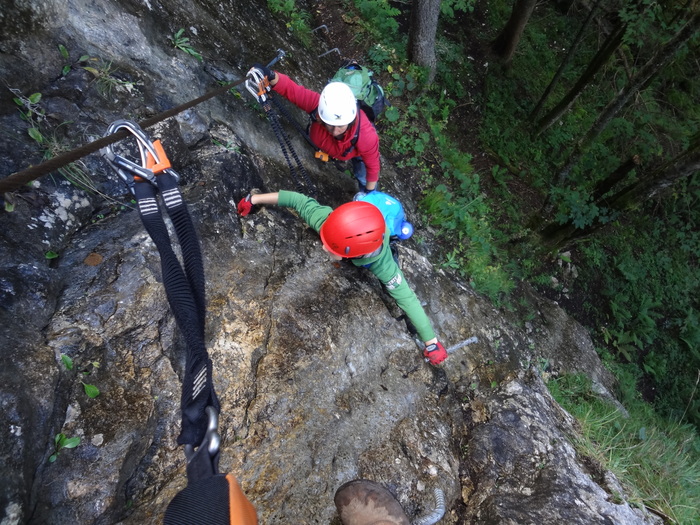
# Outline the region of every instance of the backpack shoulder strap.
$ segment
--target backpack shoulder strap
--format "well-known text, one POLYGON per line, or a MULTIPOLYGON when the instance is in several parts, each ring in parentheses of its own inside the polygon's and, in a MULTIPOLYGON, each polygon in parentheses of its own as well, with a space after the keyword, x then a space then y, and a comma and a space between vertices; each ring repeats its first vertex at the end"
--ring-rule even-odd
POLYGON ((345 156, 352 152, 358 140, 360 135, 361 121, 361 114, 362 110, 360 108, 358 102, 357 119, 357 123, 356 130, 352 139, 351 138, 351 143, 349 147, 342 153, 342 156, 345 156))

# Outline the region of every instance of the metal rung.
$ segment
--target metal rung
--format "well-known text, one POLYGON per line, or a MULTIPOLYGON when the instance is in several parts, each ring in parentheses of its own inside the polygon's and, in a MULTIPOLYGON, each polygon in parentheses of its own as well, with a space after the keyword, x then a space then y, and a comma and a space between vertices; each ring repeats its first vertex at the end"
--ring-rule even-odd
POLYGON ((338 53, 339 56, 341 56, 341 54, 340 50, 336 47, 318 56, 318 58, 322 57, 329 54, 330 53, 334 52, 334 51, 338 53))

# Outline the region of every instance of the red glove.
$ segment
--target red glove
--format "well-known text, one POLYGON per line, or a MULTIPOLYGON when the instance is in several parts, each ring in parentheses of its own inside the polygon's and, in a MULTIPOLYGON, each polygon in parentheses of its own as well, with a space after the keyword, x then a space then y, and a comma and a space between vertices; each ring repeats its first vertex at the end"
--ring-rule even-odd
POLYGON ((237 211, 239 215, 243 216, 247 216, 251 212, 253 208, 253 204, 251 201, 251 194, 248 194, 245 198, 241 199, 237 206, 237 211))
POLYGON ((438 342, 426 346, 423 352, 424 356, 430 364, 435 365, 442 363, 448 356, 447 352, 443 346, 440 342, 438 342))

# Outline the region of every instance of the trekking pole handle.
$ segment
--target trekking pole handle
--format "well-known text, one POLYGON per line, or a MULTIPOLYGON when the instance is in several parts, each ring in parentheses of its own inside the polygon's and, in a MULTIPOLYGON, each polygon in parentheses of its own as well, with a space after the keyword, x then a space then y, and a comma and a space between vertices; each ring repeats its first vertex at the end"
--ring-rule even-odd
POLYGON ((267 65, 268 68, 272 67, 273 65, 282 59, 286 56, 286 52, 282 49, 278 49, 276 57, 270 61, 267 65))

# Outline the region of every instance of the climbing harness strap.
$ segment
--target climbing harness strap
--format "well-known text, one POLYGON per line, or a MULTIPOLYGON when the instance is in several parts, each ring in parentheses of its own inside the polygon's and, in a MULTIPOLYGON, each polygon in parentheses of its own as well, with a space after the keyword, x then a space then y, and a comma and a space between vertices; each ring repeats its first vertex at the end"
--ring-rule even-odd
MULTIPOLYGON (((271 104, 273 99, 270 83, 258 68, 253 67, 247 72, 246 88, 260 104, 266 115, 276 137, 288 166, 297 191, 315 196, 317 191, 306 170, 293 147, 290 139, 279 120, 279 116, 271 104), (294 159, 293 163, 290 156, 294 159)), ((277 108, 282 107, 278 104, 274 104, 277 108)))
POLYGON ((172 168, 159 141, 151 142, 138 125, 132 121, 120 120, 110 125, 106 134, 112 134, 122 129, 127 131, 136 139, 141 159, 139 164, 114 151, 111 146, 102 150, 103 156, 135 196, 140 216, 146 230, 156 246, 160 255, 165 292, 177 324, 186 342, 186 363, 181 396, 182 426, 178 443, 191 447, 201 447, 210 434, 206 431, 211 425, 212 414, 207 412, 208 407, 218 413, 219 405, 212 382, 212 365, 206 350, 204 339, 205 315, 205 284, 201 250, 196 232, 186 204, 178 187, 179 176, 172 168), (158 194, 171 220, 181 249, 183 266, 175 255, 158 199, 158 194))

